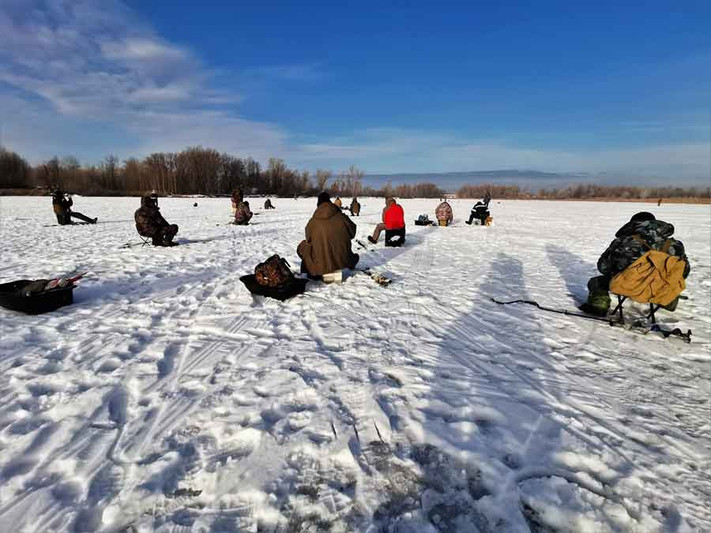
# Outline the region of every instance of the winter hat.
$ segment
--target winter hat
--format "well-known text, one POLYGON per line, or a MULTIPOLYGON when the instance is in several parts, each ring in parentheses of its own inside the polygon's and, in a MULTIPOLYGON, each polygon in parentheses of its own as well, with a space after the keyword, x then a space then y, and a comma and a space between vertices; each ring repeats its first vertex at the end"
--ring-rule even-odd
POLYGON ((636 214, 631 218, 630 222, 642 222, 656 220, 655 216, 652 213, 648 212, 640 212, 636 214))
POLYGON ((317 202, 317 206, 319 206, 323 203, 328 202, 330 202, 330 197, 329 193, 324 191, 325 192, 321 192, 318 196, 317 202))

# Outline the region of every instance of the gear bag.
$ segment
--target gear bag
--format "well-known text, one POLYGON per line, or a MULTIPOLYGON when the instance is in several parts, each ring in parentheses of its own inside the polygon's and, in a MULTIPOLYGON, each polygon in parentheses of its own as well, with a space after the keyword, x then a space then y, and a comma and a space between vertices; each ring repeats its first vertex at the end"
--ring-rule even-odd
POLYGON ((259 264, 255 268, 255 278, 257 283, 262 286, 274 288, 283 286, 292 281, 294 277, 289 264, 285 259, 276 254, 259 264))
POLYGON ((649 249, 633 263, 613 278, 610 284, 610 291, 615 294, 628 297, 639 303, 647 303, 667 306, 673 302, 685 289, 684 271, 687 263, 682 259, 668 254, 671 243, 668 239, 661 250, 652 249, 642 237, 635 235, 635 239, 649 249))

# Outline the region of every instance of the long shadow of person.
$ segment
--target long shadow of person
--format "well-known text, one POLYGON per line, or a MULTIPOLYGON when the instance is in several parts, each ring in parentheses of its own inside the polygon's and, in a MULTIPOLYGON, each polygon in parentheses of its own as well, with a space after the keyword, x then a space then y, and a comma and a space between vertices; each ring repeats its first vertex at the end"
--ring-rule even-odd
MULTIPOLYGON (((519 492, 532 467, 548 465, 559 447, 560 426, 548 416, 561 395, 557 373, 536 316, 526 310, 516 314, 478 304, 472 311, 464 315, 434 305, 421 311, 429 318, 422 328, 431 328, 440 340, 429 353, 418 354, 420 370, 431 376, 428 389, 421 393, 410 421, 398 423, 397 429, 424 436, 423 443, 414 444, 401 455, 419 465, 420 475, 409 475, 407 470, 377 453, 382 446, 373 446, 375 468, 386 478, 396 478, 398 482, 391 495, 377 510, 373 518, 385 529, 404 520, 405 515, 419 514, 421 522, 411 527, 423 527, 422 520, 442 531, 526 530, 532 523, 523 510, 529 505, 519 492)), ((489 273, 479 287, 479 293, 494 294, 508 291, 512 297, 527 298, 521 261, 502 254, 495 259, 489 273)), ((402 406, 389 411, 399 412, 402 406)))
MULTIPOLYGON (((414 529, 432 527, 440 531, 551 531, 553 526, 545 516, 560 506, 554 497, 561 489, 571 496, 572 510, 592 495, 599 496, 597 473, 583 466, 592 483, 580 476, 576 465, 568 464, 564 458, 579 446, 600 446, 595 440, 565 420, 587 417, 598 423, 597 414, 578 411, 564 367, 555 354, 535 308, 498 307, 475 298, 484 294, 513 299, 531 299, 526 289, 522 262, 503 253, 494 259, 488 275, 471 294, 477 305, 463 315, 455 309, 418 302, 427 318, 422 324, 439 342, 418 346, 417 367, 427 377, 414 402, 380 401, 386 412, 399 413, 391 425, 396 431, 419 437, 412 443, 400 444, 396 451, 405 464, 390 458, 393 452, 383 443, 373 443, 368 451, 374 469, 386 479, 391 492, 374 513, 375 522, 384 529, 403 522, 414 529), (415 474, 405 466, 409 460, 419 467, 415 474)), ((628 474, 629 464, 619 464, 607 484, 611 485, 628 474)), ((614 529, 614 517, 602 514, 599 518, 614 529)))
POLYGON ((597 266, 574 254, 565 248, 554 244, 546 244, 546 252, 551 262, 556 266, 565 282, 569 294, 573 297, 577 304, 585 302, 587 295, 587 283, 590 278, 599 274, 597 270, 597 266))

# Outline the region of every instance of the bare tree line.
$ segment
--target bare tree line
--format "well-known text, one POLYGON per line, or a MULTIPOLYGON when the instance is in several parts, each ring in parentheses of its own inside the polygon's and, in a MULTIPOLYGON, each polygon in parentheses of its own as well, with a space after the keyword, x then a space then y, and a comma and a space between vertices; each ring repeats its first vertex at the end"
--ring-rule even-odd
MULTIPOLYGON (((240 158, 208 148, 189 147, 181 152, 154 153, 142 159, 130 158, 122 162, 114 155, 107 155, 99 165, 82 166, 73 155, 62 158, 54 157, 34 167, 16 153, 0 148, 0 189, 25 190, 57 187, 67 191, 89 195, 139 195, 152 190, 164 195, 229 195, 235 188, 240 188, 247 194, 271 195, 284 197, 312 196, 326 190, 335 196, 393 196, 401 198, 441 198, 446 192, 433 183, 394 186, 389 183, 378 189, 363 184, 364 172, 354 165, 336 174, 330 170, 320 169, 313 173, 291 169, 279 158, 270 158, 265 168, 251 158, 240 158)), ((457 198, 482 198, 488 190, 494 198, 527 199, 582 199, 605 198, 640 199, 673 198, 710 198, 711 188, 607 186, 584 184, 533 192, 511 185, 480 184, 462 186, 457 193, 457 198)))
POLYGON ((432 184, 392 187, 388 185, 382 189, 374 189, 363 185, 364 172, 354 165, 337 174, 325 169, 319 169, 314 174, 289 168, 282 159, 270 158, 265 168, 251 158, 244 159, 199 146, 188 148, 180 152, 153 153, 142 159, 130 158, 121 163, 116 155, 107 155, 99 165, 82 166, 74 156, 54 157, 34 167, 16 153, 0 148, 0 189, 29 189, 60 188, 66 191, 90 195, 136 195, 151 191, 166 195, 229 195, 233 189, 241 188, 246 194, 271 195, 285 197, 315 195, 326 189, 334 195, 351 197, 365 195, 385 196, 394 194, 403 197, 426 196, 441 196, 444 192, 432 184))

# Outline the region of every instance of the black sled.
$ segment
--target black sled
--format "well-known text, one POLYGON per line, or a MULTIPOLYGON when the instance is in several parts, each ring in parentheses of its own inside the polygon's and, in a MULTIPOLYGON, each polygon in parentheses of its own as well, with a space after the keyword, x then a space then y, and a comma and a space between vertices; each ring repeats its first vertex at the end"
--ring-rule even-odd
POLYGON ((59 287, 44 291, 39 292, 35 292, 27 290, 32 283, 47 283, 51 280, 18 280, 0 285, 0 306, 9 309, 27 314, 34 315, 49 312, 73 303, 73 289, 77 286, 73 284, 63 287, 59 287))

